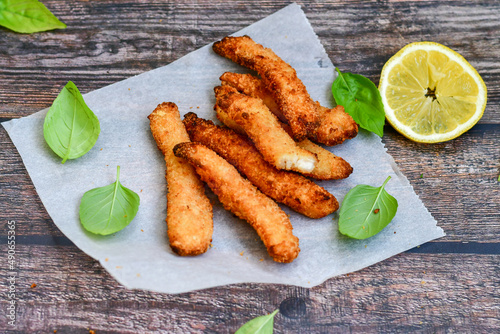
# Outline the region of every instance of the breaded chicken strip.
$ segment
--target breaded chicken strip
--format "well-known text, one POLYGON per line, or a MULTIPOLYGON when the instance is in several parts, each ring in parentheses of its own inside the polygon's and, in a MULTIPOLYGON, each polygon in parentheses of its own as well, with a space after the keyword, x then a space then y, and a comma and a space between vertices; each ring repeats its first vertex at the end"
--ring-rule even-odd
POLYGON ((344 107, 339 105, 331 109, 322 106, 317 102, 315 102, 321 118, 320 124, 310 138, 314 141, 329 146, 337 145, 342 143, 347 139, 351 139, 357 136, 358 132, 358 126, 351 116, 344 111, 344 107))
POLYGON ((265 86, 261 79, 258 78, 251 74, 245 74, 229 72, 225 72, 219 78, 222 86, 228 85, 236 89, 240 92, 249 96, 253 97, 260 98, 269 109, 272 112, 282 121, 287 122, 280 110, 271 93, 265 86))
MULTIPOLYGON (((316 144, 308 139, 304 139, 304 140, 296 142, 297 146, 313 153, 317 156, 318 162, 313 170, 309 173, 303 173, 307 176, 316 179, 323 180, 342 179, 346 178, 351 174, 353 170, 350 164, 342 158, 335 155, 329 151, 316 144)), ((281 123, 281 125, 286 132, 290 134, 291 130, 288 124, 281 123)))
MULTIPOLYGON (((315 154, 318 162, 310 173, 301 173, 312 178, 323 180, 340 179, 346 178, 351 174, 353 170, 350 164, 342 158, 335 155, 329 151, 315 144, 308 139, 304 139, 304 140, 296 142, 297 146, 315 154)), ((242 135, 246 135, 245 130, 239 125, 225 112, 221 108, 216 106, 215 108, 218 119, 228 127, 242 135)), ((290 134, 291 130, 288 124, 280 122, 279 123, 286 132, 290 134)))
POLYGON ((297 145, 302 148, 315 154, 318 159, 318 163, 317 164, 311 173, 305 173, 306 176, 320 180, 346 179, 353 171, 353 169, 349 163, 342 158, 319 146, 307 139, 296 143, 297 145))
POLYGON ((232 87, 225 86, 215 88, 216 98, 217 102, 215 107, 218 112, 225 112, 235 122, 241 127, 254 143, 257 148, 267 161, 279 169, 291 170, 303 173, 308 173, 313 170, 318 161, 314 154, 297 146, 294 140, 283 130, 277 117, 269 111, 269 110, 260 99, 250 97, 238 92, 232 87))
MULTIPOLYGON (((297 146, 315 154, 318 160, 318 162, 310 173, 301 173, 304 175, 313 178, 321 180, 343 179, 348 177, 352 172, 353 170, 350 164, 342 158, 335 155, 329 151, 317 145, 308 139, 304 139, 304 140, 296 142, 297 146)), ((216 106, 216 110, 217 118, 225 125, 239 134, 246 136, 245 130, 229 117, 229 115, 216 106)), ((289 125, 280 122, 280 124, 284 130, 290 134, 291 131, 289 125)))
POLYGON ((167 201, 167 222, 169 242, 173 251, 179 255, 184 256, 198 255, 204 253, 208 248, 212 239, 213 226, 212 213, 212 206, 204 191, 204 186, 194 169, 187 161, 174 155, 173 148, 177 143, 189 141, 189 137, 181 120, 177 106, 171 102, 160 104, 149 116, 151 131, 159 149, 165 155, 166 169, 166 178, 168 186, 167 201))
MULTIPOLYGON (((331 109, 321 106, 318 102, 314 102, 319 115, 320 120, 319 125, 313 132, 308 134, 308 138, 322 144, 330 146, 339 144, 348 139, 354 138, 357 134, 358 130, 358 126, 349 114, 345 112, 341 105, 331 109)), ((227 85, 235 88, 240 92, 250 96, 260 98, 273 113, 283 120, 282 115, 272 95, 260 79, 250 74, 243 74, 227 72, 220 77, 222 86, 227 85)))
POLYGON ((273 200, 263 194, 247 180, 243 178, 233 166, 213 151, 199 143, 187 142, 178 144, 174 148, 174 154, 189 161, 195 167, 196 171, 218 197, 225 208, 246 221, 254 228, 266 247, 269 254, 276 262, 288 263, 293 261, 299 253, 298 238, 292 234, 293 228, 287 216, 273 200))
POLYGON ((319 116, 314 103, 301 80, 297 76, 296 71, 287 63, 275 54, 271 49, 265 48, 261 45, 256 43, 248 36, 240 37, 226 37, 220 41, 213 44, 213 50, 218 54, 232 60, 241 65, 249 68, 258 72, 267 88, 271 93, 279 108, 290 125, 295 139, 300 140, 304 139, 309 133, 313 133, 315 129, 319 126, 319 116))
POLYGON ((192 141, 201 143, 216 152, 232 165, 263 193, 277 201, 286 205, 294 210, 311 218, 321 218, 337 210, 339 205, 335 197, 321 187, 301 175, 291 172, 276 169, 266 161, 247 137, 239 134, 230 129, 217 126, 211 121, 199 118, 193 113, 187 113, 183 121, 187 131, 192 141))

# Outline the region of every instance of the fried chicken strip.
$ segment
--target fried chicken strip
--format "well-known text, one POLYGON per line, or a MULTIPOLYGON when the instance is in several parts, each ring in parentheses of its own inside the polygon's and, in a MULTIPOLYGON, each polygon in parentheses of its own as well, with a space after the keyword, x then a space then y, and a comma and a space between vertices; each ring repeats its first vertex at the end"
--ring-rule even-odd
POLYGON ((212 211, 212 206, 204 191, 204 185, 192 166, 185 160, 174 155, 173 148, 177 143, 189 141, 189 137, 181 120, 177 106, 173 103, 169 102, 160 104, 149 116, 151 131, 159 149, 165 155, 166 169, 166 178, 168 186, 167 201, 167 223, 170 246, 175 253, 182 256, 192 256, 204 253, 208 248, 212 239, 213 228, 212 211))
MULTIPOLYGON (((318 162, 310 173, 301 173, 309 177, 321 180, 343 179, 348 177, 352 172, 353 170, 350 164, 342 158, 335 155, 329 151, 315 144, 308 139, 304 139, 304 140, 296 142, 297 146, 315 154, 318 160, 318 162)), ((217 118, 224 124, 238 133, 246 136, 245 130, 229 117, 229 115, 216 106, 217 118)), ((279 122, 281 126, 289 135, 291 132, 289 125, 279 122)))
POLYGON ((337 145, 342 143, 347 139, 351 139, 357 136, 358 132, 358 125, 349 114, 346 113, 343 106, 339 105, 331 109, 322 106, 317 102, 315 102, 321 118, 320 124, 310 138, 314 141, 329 146, 337 145))
MULTIPOLYGON (((339 144, 343 142, 347 139, 352 139, 358 134, 358 126, 349 114, 347 114, 342 106, 337 106, 331 109, 322 106, 317 102, 314 103, 318 112, 320 121, 318 127, 312 133, 308 133, 308 138, 323 144, 330 146, 339 144)), ((250 96, 260 98, 273 113, 283 120, 283 117, 271 93, 260 79, 250 74, 242 74, 229 72, 225 72, 220 78, 222 86, 228 85, 235 88, 240 92, 250 96)))
POLYGON ((196 171, 218 197, 224 207, 246 221, 254 228, 266 247, 269 254, 276 262, 288 263, 293 261, 299 253, 298 238, 292 234, 293 228, 287 216, 273 200, 263 194, 247 180, 243 178, 233 166, 213 151, 199 143, 187 142, 176 145, 173 151, 176 156, 186 159, 195 167, 196 171))
POLYGON ((279 169, 291 170, 304 173, 308 173, 313 170, 318 161, 314 154, 297 146, 295 142, 289 135, 280 125, 278 119, 269 110, 260 99, 250 97, 240 93, 234 88, 228 86, 220 87, 215 87, 216 98, 217 102, 215 108, 219 112, 225 112, 235 122, 241 127, 254 143, 257 148, 267 161, 279 169))
MULTIPOLYGON (((342 158, 335 155, 329 151, 317 145, 308 139, 305 139, 296 143, 297 146, 315 154, 318 160, 318 162, 310 173, 302 173, 303 175, 320 180, 325 180, 342 179, 346 178, 351 174, 353 170, 350 164, 342 158)), ((216 114, 218 119, 229 128, 241 135, 247 136, 244 129, 240 126, 225 113, 221 109, 216 107, 216 114)), ((289 133, 291 132, 290 128, 287 124, 279 122, 280 124, 285 131, 289 133)))
POLYGON ((271 49, 265 48, 261 45, 256 43, 248 36, 240 37, 226 37, 219 41, 213 44, 213 49, 216 53, 233 61, 258 72, 267 88, 271 93, 277 105, 292 128, 294 138, 297 140, 303 140, 309 133, 313 133, 315 129, 319 126, 319 115, 314 103, 301 80, 297 76, 296 72, 293 68, 274 53, 271 49))
POLYGON ((306 176, 320 180, 330 180, 345 179, 352 173, 353 169, 351 165, 345 160, 307 139, 296 143, 299 147, 315 154, 318 160, 318 162, 312 172, 303 174, 306 176))
POLYGON ((247 137, 239 134, 230 129, 218 126, 211 121, 196 117, 196 113, 187 113, 184 118, 183 122, 192 141, 201 143, 214 151, 231 164, 264 194, 302 214, 311 218, 321 218, 337 210, 339 205, 335 197, 323 188, 304 177, 298 174, 277 169, 266 161, 247 137))
POLYGON ((260 98, 269 109, 271 111, 281 120, 286 121, 272 95, 270 91, 266 87, 262 81, 262 80, 251 74, 245 74, 230 72, 225 72, 219 78, 222 86, 228 85, 236 89, 240 92, 249 96, 257 98, 260 98))

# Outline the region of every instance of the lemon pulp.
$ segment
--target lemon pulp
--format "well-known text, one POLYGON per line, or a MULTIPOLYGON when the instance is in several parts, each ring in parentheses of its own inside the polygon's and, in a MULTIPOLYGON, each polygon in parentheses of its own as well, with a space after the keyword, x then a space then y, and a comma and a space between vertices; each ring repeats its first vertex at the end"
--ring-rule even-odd
POLYGON ((453 139, 470 129, 482 116, 486 103, 486 88, 480 76, 475 70, 462 56, 450 49, 440 44, 429 42, 418 42, 407 45, 387 62, 382 71, 379 87, 384 105, 387 119, 395 129, 410 139, 420 142, 439 142, 453 139))

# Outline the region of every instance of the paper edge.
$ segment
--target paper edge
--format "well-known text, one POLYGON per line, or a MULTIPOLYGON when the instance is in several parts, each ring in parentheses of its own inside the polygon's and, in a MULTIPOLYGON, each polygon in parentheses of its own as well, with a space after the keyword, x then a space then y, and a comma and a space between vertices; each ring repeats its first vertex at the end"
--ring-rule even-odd
POLYGON ((295 2, 293 2, 293 3, 283 8, 284 9, 288 7, 297 6, 306 22, 307 22, 308 27, 310 28, 316 39, 316 41, 321 47, 321 49, 330 65, 334 70, 336 74, 335 67, 328 54, 324 46, 319 37, 315 31, 306 14, 302 8, 303 7, 295 2))

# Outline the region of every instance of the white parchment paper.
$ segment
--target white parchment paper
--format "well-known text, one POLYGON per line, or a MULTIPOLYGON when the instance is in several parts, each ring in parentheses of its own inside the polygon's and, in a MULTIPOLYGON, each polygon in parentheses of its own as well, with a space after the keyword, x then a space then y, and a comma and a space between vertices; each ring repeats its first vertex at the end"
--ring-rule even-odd
MULTIPOLYGON (((358 184, 381 185, 388 175, 393 176, 386 189, 400 202, 396 217, 381 233, 369 239, 360 241, 345 237, 338 232, 338 218, 336 213, 319 220, 308 219, 282 206, 289 215, 302 249, 298 257, 292 264, 277 264, 270 258, 258 236, 248 224, 225 211, 212 193, 207 191, 214 202, 214 222, 213 247, 205 254, 192 258, 176 256, 169 247, 166 230, 166 188, 164 160, 151 135, 147 117, 160 102, 169 101, 177 103, 182 115, 192 110, 201 117, 215 121, 213 87, 219 84, 219 76, 226 71, 247 72, 243 68, 215 54, 209 44, 166 66, 139 75, 84 95, 84 99, 100 120, 101 133, 95 147, 81 158, 61 164, 61 159, 50 150, 43 138, 43 122, 48 108, 27 117, 2 123, 18 150, 40 197, 51 218, 61 231, 83 251, 100 262, 125 287, 172 293, 177 293, 234 283, 249 282, 279 283, 310 287, 321 283, 330 277, 358 270, 426 242, 444 235, 385 149, 379 136, 361 130, 356 138, 329 150, 349 161, 355 170, 347 180, 317 182, 341 201, 349 189, 358 184), (140 194, 141 204, 137 216, 126 229, 107 237, 97 236, 86 232, 80 225, 78 211, 81 197, 88 189, 114 183, 117 165, 121 166, 121 183, 140 194)), ((330 87, 334 79, 334 68, 299 5, 293 4, 233 35, 250 35, 257 42, 271 48, 294 67, 313 98, 326 106, 333 106, 330 87)))

